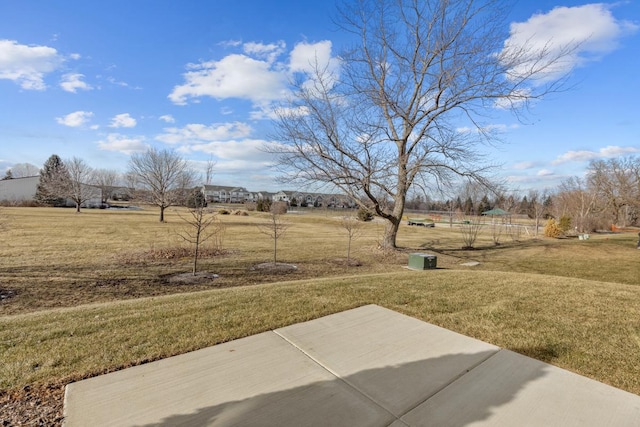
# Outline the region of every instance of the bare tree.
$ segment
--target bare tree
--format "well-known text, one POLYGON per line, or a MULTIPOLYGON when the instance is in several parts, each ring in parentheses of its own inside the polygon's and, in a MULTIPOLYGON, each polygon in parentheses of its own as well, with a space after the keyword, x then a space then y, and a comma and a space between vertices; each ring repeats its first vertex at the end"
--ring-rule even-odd
POLYGON ((593 226, 592 219, 597 199, 597 194, 588 188, 584 180, 576 177, 572 177, 561 183, 559 190, 555 198, 559 208, 562 213, 559 217, 568 215, 574 221, 578 232, 583 233, 593 226))
POLYGON ((347 252, 347 266, 351 266, 351 261, 350 257, 352 241, 356 239, 361 235, 363 223, 355 217, 351 215, 346 215, 342 217, 340 223, 341 227, 347 232, 348 239, 347 252))
POLYGON ((539 229, 541 225, 541 221, 545 214, 545 210, 544 201, 547 197, 546 193, 541 193, 537 190, 529 190, 528 201, 527 213, 530 218, 534 219, 535 228, 534 235, 537 237, 539 234, 539 229))
POLYGON ((183 158, 175 152, 168 150, 159 150, 151 148, 145 152, 132 154, 129 162, 128 181, 132 181, 129 185, 135 185, 137 196, 160 208, 160 222, 164 222, 164 213, 165 209, 176 204, 182 198, 186 198, 188 191, 193 185, 195 175, 183 158))
POLYGON ((339 188, 362 205, 369 204, 386 222, 383 245, 394 248, 408 192, 413 185, 435 188, 463 178, 487 185, 491 167, 482 155, 479 145, 496 139, 486 121, 489 112, 498 106, 520 114, 530 101, 558 89, 563 81, 550 79, 554 67, 570 52, 571 48, 552 49, 508 43, 507 9, 503 1, 397 0, 355 1, 341 9, 340 22, 343 29, 359 38, 359 45, 341 55, 341 63, 311 64, 312 69, 295 82, 295 97, 285 106, 276 111, 278 118, 274 137, 281 143, 269 151, 279 154, 279 164, 285 177, 291 181, 323 183, 339 188), (469 124, 467 132, 459 129, 462 121, 469 124), (388 207, 383 204, 384 199, 393 201, 388 207))
POLYGON ((12 178, 16 178, 36 176, 39 174, 40 169, 36 166, 32 164, 28 163, 19 163, 12 166, 10 170, 11 170, 11 174, 12 178))
POLYGON ((77 157, 74 157, 65 161, 66 168, 69 174, 69 180, 65 188, 61 188, 62 194, 72 200, 75 204, 77 213, 81 212, 81 205, 85 203, 91 199, 99 197, 100 193, 99 189, 90 184, 94 179, 94 170, 84 160, 77 157))
POLYGON ((206 164, 205 173, 205 180, 204 184, 211 184, 213 176, 214 166, 215 168, 216 163, 213 159, 213 157, 209 157, 206 164))
POLYGON ((196 207, 189 210, 189 216, 184 216, 178 213, 179 217, 186 223, 186 228, 178 233, 181 238, 194 246, 193 263, 192 271, 194 276, 197 274, 197 270, 200 253, 200 248, 203 243, 221 233, 223 229, 220 225, 220 222, 215 213, 206 209, 204 203, 199 203, 196 207))
POLYGON ((640 158, 629 157, 621 159, 595 160, 590 163, 588 170, 588 185, 598 195, 597 200, 608 219, 611 223, 626 226, 628 221, 633 219, 629 217, 629 212, 635 212, 640 205, 640 185, 638 181, 640 173, 640 158))
POLYGON ((94 184, 100 189, 101 195, 101 201, 103 204, 107 203, 114 189, 118 184, 120 180, 119 172, 109 169, 96 169, 94 172, 94 184))
POLYGON ((267 222, 258 226, 261 233, 270 237, 273 241, 274 246, 273 261, 274 266, 277 265, 277 246, 278 240, 282 238, 288 229, 290 225, 288 222, 282 219, 282 215, 276 210, 272 209, 267 222))

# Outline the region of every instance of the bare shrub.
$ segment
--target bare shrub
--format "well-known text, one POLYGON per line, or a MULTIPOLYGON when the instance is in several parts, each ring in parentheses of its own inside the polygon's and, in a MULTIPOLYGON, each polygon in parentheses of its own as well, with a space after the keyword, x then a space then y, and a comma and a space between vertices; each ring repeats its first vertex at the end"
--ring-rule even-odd
POLYGON ((461 226, 460 224, 460 229, 464 245, 463 248, 466 249, 471 249, 473 248, 478 236, 478 234, 482 226, 482 224, 478 222, 475 222, 470 218, 463 220, 461 226))
POLYGON ((495 245, 499 245, 500 243, 501 236, 504 229, 504 224, 501 222, 497 223, 493 222, 491 226, 491 231, 492 239, 495 245))
POLYGON ((522 228, 520 225, 516 224, 511 224, 507 226, 507 234, 511 239, 511 240, 515 242, 520 240, 522 235, 522 228))
POLYGON ((272 203, 270 207, 270 212, 277 215, 281 215, 287 213, 287 203, 282 201, 278 201, 273 203, 272 203))

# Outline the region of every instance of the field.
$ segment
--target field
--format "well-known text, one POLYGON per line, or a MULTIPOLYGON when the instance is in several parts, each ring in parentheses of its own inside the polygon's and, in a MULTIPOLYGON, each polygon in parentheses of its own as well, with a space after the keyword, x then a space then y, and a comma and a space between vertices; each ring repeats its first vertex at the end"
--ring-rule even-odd
POLYGON ((352 242, 351 256, 357 263, 346 263, 348 233, 340 225, 342 212, 318 210, 313 213, 289 213, 284 216, 290 227, 278 243, 278 261, 298 266, 294 271, 252 269, 273 259, 273 241, 257 227, 267 221, 266 214, 252 212, 249 216, 220 215, 225 230, 221 253, 202 258, 199 269, 218 274, 219 278, 191 284, 173 284, 168 278, 191 269, 189 249, 176 233, 185 225, 175 211, 169 212, 167 224, 158 223, 157 211, 150 208, 140 211, 84 210, 80 215, 65 209, 31 208, 3 208, 1 212, 6 228, 0 235, 0 417, 1 421, 50 424, 60 422, 62 390, 68 382, 227 341, 369 303, 375 303, 473 337, 507 348, 640 395, 640 252, 636 248, 637 234, 593 234, 589 240, 535 238, 524 233, 515 241, 503 234, 501 245, 494 245, 488 226, 480 235, 475 250, 464 250, 458 225, 439 224, 434 228, 401 226, 398 242, 401 251, 382 251, 378 246, 384 225, 376 221, 364 224, 359 237, 352 242), (438 270, 412 271, 405 269, 410 252, 426 252, 438 255, 438 270), (473 267, 461 265, 470 261, 480 262, 473 267))

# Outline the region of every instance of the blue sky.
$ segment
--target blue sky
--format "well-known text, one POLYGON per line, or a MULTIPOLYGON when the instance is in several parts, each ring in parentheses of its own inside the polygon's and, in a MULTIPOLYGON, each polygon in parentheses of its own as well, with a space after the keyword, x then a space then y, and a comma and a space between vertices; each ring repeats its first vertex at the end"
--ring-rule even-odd
MULTIPOLYGON (((268 140, 272 107, 286 95, 288 77, 314 57, 329 60, 337 55, 348 39, 333 25, 334 5, 333 1, 265 0, 226 0, 206 1, 126 0, 100 1, 0 0, 0 173, 15 164, 30 163, 39 167, 54 153, 64 158, 81 157, 94 167, 125 171, 130 153, 153 147, 175 149, 202 170, 209 159, 215 160, 214 184, 242 185, 252 190, 276 190, 283 186, 273 180, 272 160, 260 149, 268 140)), ((635 0, 599 3, 542 0, 516 2, 510 17, 511 29, 536 40, 583 41, 575 57, 565 65, 571 73, 568 89, 537 102, 523 121, 499 111, 493 112, 491 126, 500 130, 503 144, 489 150, 491 160, 504 165, 499 172, 515 190, 556 186, 563 178, 582 174, 590 159, 640 154, 640 109, 636 98, 640 91, 640 2, 635 0)))

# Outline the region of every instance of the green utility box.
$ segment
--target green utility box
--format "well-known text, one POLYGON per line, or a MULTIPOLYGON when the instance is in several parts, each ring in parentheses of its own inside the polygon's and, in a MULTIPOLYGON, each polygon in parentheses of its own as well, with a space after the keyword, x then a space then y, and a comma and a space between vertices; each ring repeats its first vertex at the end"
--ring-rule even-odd
POLYGON ((408 268, 416 270, 435 269, 437 264, 437 256, 429 254, 417 253, 409 254, 408 268))

